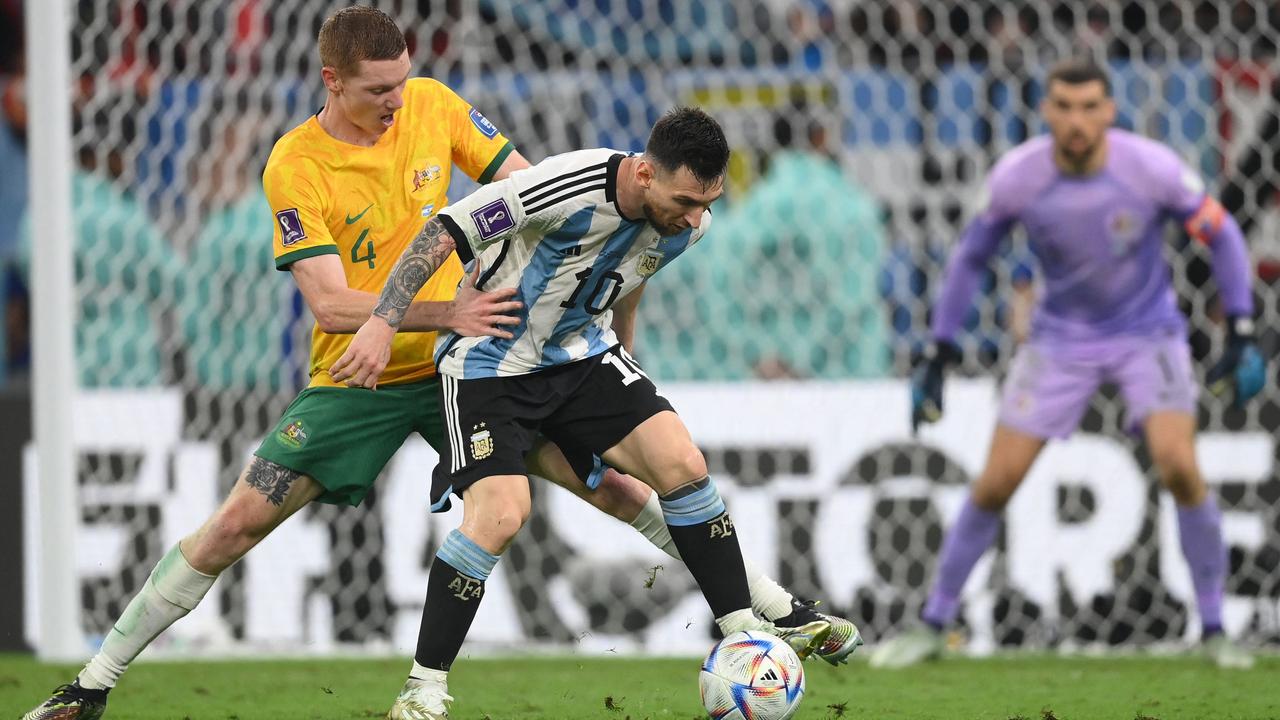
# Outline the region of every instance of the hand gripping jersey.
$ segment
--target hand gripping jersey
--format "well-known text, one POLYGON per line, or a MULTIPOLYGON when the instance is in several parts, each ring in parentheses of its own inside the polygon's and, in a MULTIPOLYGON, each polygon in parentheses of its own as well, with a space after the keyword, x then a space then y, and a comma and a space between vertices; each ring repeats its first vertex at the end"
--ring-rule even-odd
MULTIPOLYGON (((395 263, 429 217, 443 209, 454 163, 474 179, 487 183, 513 148, 488 120, 440 82, 418 77, 406 83, 403 107, 397 112, 393 126, 371 148, 348 144, 329 136, 314 116, 285 135, 275 145, 264 172, 263 183, 274 217, 274 249, 277 268, 284 270, 294 261, 322 254, 336 254, 341 259, 349 287, 379 295, 395 263)), ((418 381, 433 374, 432 351, 437 335, 433 332, 400 332, 393 341, 391 360, 380 382, 387 385, 418 381)), ((310 386, 335 386, 326 371, 346 349, 353 335, 324 333, 317 324, 312 333, 310 386)), ((462 274, 461 264, 452 257, 416 295, 417 301, 452 300, 462 274)))
POLYGON ((460 379, 519 375, 597 355, 618 342, 611 328, 611 305, 632 291, 702 237, 710 225, 710 212, 705 210, 699 226, 670 237, 661 237, 648 221, 624 218, 616 202, 617 172, 626 154, 604 148, 560 154, 477 191, 440 214, 470 272, 473 261, 482 263, 481 288, 518 287, 516 299, 524 303, 523 321, 512 329, 513 339, 464 337, 443 333, 435 354, 441 373, 460 379))

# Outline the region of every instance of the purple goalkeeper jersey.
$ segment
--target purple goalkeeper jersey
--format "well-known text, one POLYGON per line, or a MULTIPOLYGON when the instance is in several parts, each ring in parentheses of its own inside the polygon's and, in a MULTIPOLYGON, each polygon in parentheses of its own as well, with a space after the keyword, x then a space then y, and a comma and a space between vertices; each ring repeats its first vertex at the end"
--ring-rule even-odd
MULTIPOLYGON (((1039 262, 1044 285, 1032 327, 1036 339, 1075 341, 1127 335, 1185 332, 1185 321, 1176 304, 1168 267, 1162 255, 1169 221, 1183 222, 1196 213, 1206 199, 1203 183, 1168 146, 1120 129, 1110 129, 1105 167, 1088 177, 1063 174, 1054 163, 1052 139, 1048 135, 1035 138, 1007 153, 992 170, 988 181, 989 203, 968 228, 948 268, 947 279, 934 318, 934 337, 950 340, 961 323, 976 284, 975 270, 983 267, 1015 223, 1021 223, 1027 232, 1030 247, 1039 262)), ((1214 249, 1215 268, 1228 314, 1250 314, 1247 255, 1238 236, 1213 244, 1237 246, 1214 249)))

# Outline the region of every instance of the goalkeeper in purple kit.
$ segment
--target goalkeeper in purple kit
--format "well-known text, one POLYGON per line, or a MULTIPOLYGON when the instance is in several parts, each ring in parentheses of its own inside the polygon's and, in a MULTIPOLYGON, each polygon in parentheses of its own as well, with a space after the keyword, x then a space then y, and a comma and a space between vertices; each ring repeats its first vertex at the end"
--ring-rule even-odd
POLYGON ((1222 610, 1228 558, 1218 509, 1198 469, 1195 451, 1197 383, 1192 367, 1185 320, 1178 309, 1163 253, 1167 223, 1172 219, 1209 249, 1227 325, 1226 352, 1206 374, 1209 388, 1240 406, 1262 390, 1266 366, 1254 340, 1249 260, 1240 227, 1206 191, 1200 178, 1166 145, 1111 127, 1116 113, 1106 72, 1089 60, 1067 60, 1051 69, 1041 110, 1051 132, 1014 148, 990 171, 987 203, 969 224, 949 262, 932 320, 933 345, 912 380, 913 428, 941 417, 944 370, 961 358, 954 337, 968 309, 982 270, 1015 224, 1022 224, 1041 270, 1043 288, 1036 307, 1030 339, 1016 352, 1003 387, 999 418, 985 466, 943 544, 936 577, 922 614, 923 625, 881 645, 870 659, 874 666, 901 667, 941 655, 943 628, 955 620, 965 579, 999 533, 1000 513, 1049 439, 1066 437, 1076 429, 1094 393, 1105 382, 1115 383, 1125 403, 1127 428, 1143 434, 1160 479, 1176 500, 1181 547, 1191 570, 1207 657, 1220 667, 1249 667, 1253 658, 1223 635, 1222 610))

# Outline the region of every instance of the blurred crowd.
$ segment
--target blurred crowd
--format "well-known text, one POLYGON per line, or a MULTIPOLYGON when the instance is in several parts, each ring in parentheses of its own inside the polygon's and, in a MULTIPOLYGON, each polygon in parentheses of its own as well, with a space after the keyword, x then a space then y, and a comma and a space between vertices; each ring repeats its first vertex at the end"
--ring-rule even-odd
MULTIPOLYGON (((643 84, 647 72, 690 68, 716 78, 785 70, 789 78, 868 72, 896 78, 847 108, 828 98, 774 98, 734 126, 742 160, 699 259, 673 266, 646 296, 639 355, 659 377, 710 380, 879 377, 901 371, 925 338, 927 312, 944 260, 966 217, 972 189, 998 153, 1036 132, 1034 69, 1055 57, 1086 49, 1117 63, 1264 63, 1276 54, 1280 9, 1275 3, 1184 0, 1133 0, 1121 2, 925 3, 902 0, 660 0, 650 3, 603 3, 563 0, 497 1, 419 0, 378 3, 404 19, 417 69, 451 83, 518 69, 525 73, 597 71, 643 84), (896 140, 905 142, 907 186, 874 182, 860 164, 896 140), (957 67, 977 74, 969 119, 938 103, 957 67), (847 114, 875 114, 857 102, 894 105, 885 126, 861 130, 847 114), (698 33, 658 32, 687 18, 698 22, 698 33), (465 41, 495 52, 467 53, 465 41)), ((270 217, 258 178, 273 138, 320 106, 319 72, 311 38, 332 3, 316 2, 314 13, 261 0, 241 0, 212 7, 187 0, 76 1, 74 7, 76 169, 73 180, 79 319, 76 333, 81 381, 91 388, 180 384, 209 390, 292 391, 305 368, 307 317, 298 294, 271 262, 270 217), (216 39, 206 43, 170 42, 174 34, 216 39), (253 92, 216 92, 231 85, 253 92)), ((29 265, 40 244, 40 228, 28 216, 21 0, 0 0, 0 382, 19 382, 31 372, 29 265)), ((1244 226, 1273 199, 1280 176, 1280 102, 1270 96, 1270 111, 1236 158, 1224 158, 1205 141, 1182 150, 1199 156, 1244 226)), ((1011 347, 1009 289, 1031 283, 1035 265, 1016 241, 985 280, 983 310, 972 313, 962 342, 979 364, 997 363, 1011 347)), ((562 150, 576 123, 535 114, 531 123, 500 126, 531 158, 562 150)), ((653 109, 634 112, 639 102, 611 109, 646 128, 653 109)), ((1209 281, 1202 261, 1187 269, 1192 291, 1209 281)), ((613 138, 603 130, 579 144, 604 144, 613 138)))

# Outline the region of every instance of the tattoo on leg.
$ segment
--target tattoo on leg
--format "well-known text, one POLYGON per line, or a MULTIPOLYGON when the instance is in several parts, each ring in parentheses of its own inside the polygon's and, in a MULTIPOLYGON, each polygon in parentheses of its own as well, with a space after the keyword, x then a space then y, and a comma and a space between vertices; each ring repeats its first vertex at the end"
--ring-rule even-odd
POLYGON ((246 474, 246 481, 249 486, 257 490, 267 498, 273 505, 280 506, 283 502, 292 484, 301 474, 259 457, 254 456, 246 474))

